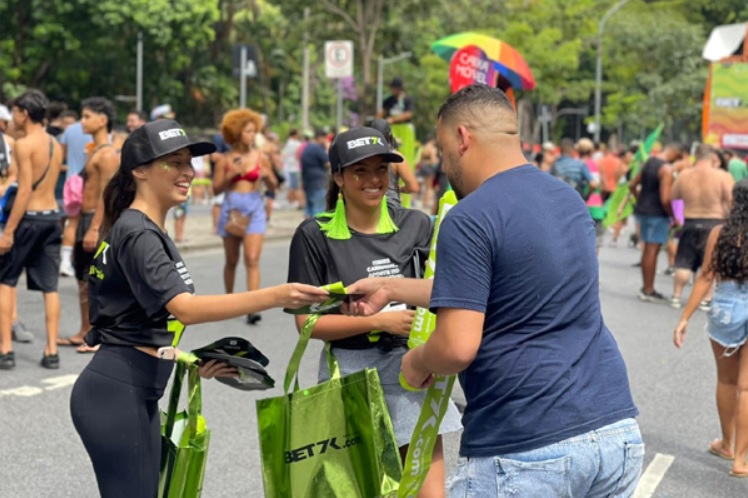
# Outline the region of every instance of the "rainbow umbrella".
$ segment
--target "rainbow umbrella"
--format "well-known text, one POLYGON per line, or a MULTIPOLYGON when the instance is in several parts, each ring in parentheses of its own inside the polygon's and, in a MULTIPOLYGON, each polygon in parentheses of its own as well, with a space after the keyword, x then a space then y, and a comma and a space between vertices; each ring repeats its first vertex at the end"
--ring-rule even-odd
POLYGON ((433 43, 431 47, 434 52, 449 62, 456 51, 467 46, 476 46, 485 52, 488 57, 493 60, 495 69, 510 83, 513 88, 527 90, 532 90, 536 84, 530 68, 518 51, 504 41, 484 35, 472 32, 466 32, 449 36, 433 43))

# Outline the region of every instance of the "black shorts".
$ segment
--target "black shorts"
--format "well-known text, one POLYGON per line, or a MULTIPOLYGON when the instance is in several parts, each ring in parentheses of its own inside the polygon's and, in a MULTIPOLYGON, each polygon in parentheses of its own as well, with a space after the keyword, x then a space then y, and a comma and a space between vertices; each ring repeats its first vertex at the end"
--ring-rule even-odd
POLYGON ((707 240, 712 229, 720 224, 724 223, 724 220, 716 219, 696 219, 692 218, 685 220, 681 233, 675 260, 675 267, 695 271, 699 269, 703 263, 705 249, 707 240))
POLYGON ((46 293, 57 292, 58 286, 62 232, 61 219, 62 215, 59 210, 39 212, 27 212, 19 224, 14 234, 14 244, 9 252, 0 258, 0 284, 16 287, 21 274, 26 268, 27 284, 28 290, 39 291, 46 293))
POLYGON ((82 213, 79 218, 73 250, 73 265, 76 279, 79 281, 85 281, 89 273, 90 267, 93 262, 94 251, 90 252, 85 251, 83 247, 83 240, 90 227, 94 213, 82 213))

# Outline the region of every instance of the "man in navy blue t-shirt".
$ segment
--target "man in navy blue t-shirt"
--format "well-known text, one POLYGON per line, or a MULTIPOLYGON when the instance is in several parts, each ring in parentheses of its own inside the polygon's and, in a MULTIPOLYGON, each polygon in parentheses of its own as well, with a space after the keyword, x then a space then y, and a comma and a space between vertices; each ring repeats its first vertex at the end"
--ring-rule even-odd
POLYGON ((407 279, 363 279, 348 289, 368 296, 351 307, 356 314, 371 314, 387 301, 429 306, 437 315, 437 328, 427 343, 406 354, 401 369, 410 386, 426 387, 434 375, 458 374, 467 399, 458 467, 450 488, 450 496, 467 496, 467 488, 476 496, 500 496, 509 488, 515 496, 632 496, 640 474, 644 451, 624 362, 610 331, 604 324, 600 308, 594 224, 582 199, 572 187, 526 163, 521 149, 514 110, 503 91, 483 85, 472 85, 450 96, 439 112, 437 136, 444 158, 443 168, 461 201, 448 213, 439 230, 436 273, 433 281, 407 279))
POLYGON ((304 148, 300 159, 302 182, 306 200, 306 205, 305 214, 307 218, 312 218, 321 212, 325 211, 325 195, 327 190, 329 179, 329 160, 326 148, 326 133, 321 130, 316 130, 314 139, 304 148))

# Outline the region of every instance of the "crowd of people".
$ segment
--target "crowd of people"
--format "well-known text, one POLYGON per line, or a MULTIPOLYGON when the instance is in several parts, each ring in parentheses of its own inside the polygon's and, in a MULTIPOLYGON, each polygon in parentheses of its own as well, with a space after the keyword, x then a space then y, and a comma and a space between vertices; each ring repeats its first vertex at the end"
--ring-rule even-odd
POLYGON ((719 149, 707 144, 696 144, 690 152, 679 143, 655 144, 647 160, 637 169, 631 168, 633 158, 637 155, 638 145, 634 144, 616 154, 584 138, 576 143, 566 139, 561 142, 560 152, 552 143, 545 144, 535 158, 535 165, 572 185, 586 201, 600 242, 606 231, 602 222, 609 209, 617 209, 618 219, 611 226, 611 245, 615 246, 627 220, 622 215, 626 203, 635 198, 635 218, 630 240, 641 252, 640 260, 633 265, 641 268, 642 286, 638 293, 639 300, 651 303, 665 303, 676 309, 684 308, 674 332, 674 344, 680 348, 684 342, 689 320, 698 309, 707 313, 707 329, 717 369, 717 409, 722 437, 710 443, 707 448, 710 453, 733 462, 730 474, 737 477, 748 477, 748 398, 743 394, 748 387, 748 360, 742 351, 748 337, 748 292, 746 288, 748 256, 743 244, 748 226, 748 172, 744 151, 719 149), (664 247, 669 265, 662 273, 673 277, 673 290, 670 299, 654 289, 658 261, 664 247), (615 191, 622 186, 631 191, 620 205, 606 205, 615 191), (684 288, 690 283, 694 284, 685 305, 683 299, 684 288))
MULTIPOLYGON (((628 221, 604 222, 616 192, 627 188, 637 207, 633 244, 641 244, 642 302, 667 302, 680 309, 684 287, 702 267, 675 333, 676 345, 682 344, 687 322, 698 306, 709 310, 709 330, 719 371, 718 406, 724 434, 708 450, 733 461, 733 475, 748 474, 747 404, 738 394, 748 378, 748 362, 739 353, 748 336, 743 313, 748 262, 742 247, 748 198, 745 161, 702 144, 689 154, 677 143, 654 149, 644 165, 634 167, 638 144, 614 151, 585 139, 543 144, 529 161, 520 143, 514 106, 500 89, 474 84, 450 96, 438 112, 435 136, 425 141, 411 166, 401 151, 410 146, 392 132, 412 120, 413 103, 397 78, 386 110, 366 126, 338 132, 290 130, 284 142, 269 129, 263 116, 247 108, 225 112, 218 133, 210 142, 190 139, 169 105, 157 106, 150 115, 130 111, 124 129, 116 127, 114 105, 102 96, 83 100, 80 115, 49 102, 39 90, 29 90, 0 109, 0 196, 4 201, 0 247, 0 369, 14 369, 13 341, 30 341, 33 337, 18 318, 16 286, 24 269, 28 289, 43 293, 47 339, 40 365, 59 369, 58 346, 96 353, 74 386, 71 403, 72 420, 91 459, 102 496, 152 496, 158 485, 160 424, 157 407, 174 364, 164 359, 164 348, 176 347, 187 325, 244 316, 249 324, 258 324, 263 310, 278 307, 296 308, 326 299, 320 286, 339 281, 362 298, 317 321, 311 336, 330 344, 343 375, 364 368, 377 368, 403 459, 425 395, 401 388, 400 372, 412 387, 427 387, 436 375, 459 374, 467 402, 462 419, 450 403, 439 433, 464 429, 456 474, 450 481, 450 497, 480 488, 482 496, 499 496, 495 465, 500 462, 502 475, 528 474, 512 484, 519 496, 632 496, 642 468, 644 449, 623 359, 601 315, 597 255, 608 229, 615 245, 628 221), (212 202, 216 234, 223 240, 225 294, 201 297, 178 250, 190 201, 198 186, 204 189, 197 197, 212 202), (291 240, 288 284, 262 289, 259 264, 266 227, 282 185, 288 208, 303 210, 305 219, 291 240), (422 280, 433 230, 431 215, 441 192, 452 187, 460 201, 440 227, 435 279, 422 280), (60 335, 59 276, 74 276, 79 284, 80 327, 69 335, 60 335), (408 351, 407 338, 419 305, 437 314, 436 329, 427 344, 408 351), (654 289, 657 258, 663 246, 670 250, 674 289, 670 301, 654 289), (238 261, 245 263, 247 292, 235 292, 238 261), (419 194, 420 209, 404 207, 403 194, 419 194), (169 234, 165 219, 173 211, 176 229, 169 234)), ((432 454, 432 465, 420 497, 445 497, 443 449, 439 438, 432 454)), ((223 364, 208 361, 199 368, 204 378, 235 374, 223 364)), ((324 356, 320 362, 319 381, 330 378, 324 356)))

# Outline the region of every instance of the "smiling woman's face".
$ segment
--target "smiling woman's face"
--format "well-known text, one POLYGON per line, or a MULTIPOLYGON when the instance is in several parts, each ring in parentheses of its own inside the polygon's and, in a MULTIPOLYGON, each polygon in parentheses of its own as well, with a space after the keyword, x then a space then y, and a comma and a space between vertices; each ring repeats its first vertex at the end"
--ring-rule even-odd
POLYGON ((342 174, 336 172, 335 180, 342 192, 347 203, 354 207, 365 209, 379 208, 389 185, 389 164, 380 156, 374 156, 348 167, 344 168, 342 174))
POLYGON ((188 148, 184 148, 175 152, 156 159, 151 167, 144 170, 148 187, 155 193, 157 198, 170 207, 175 206, 187 200, 191 183, 194 177, 194 169, 191 162, 192 156, 188 148))

